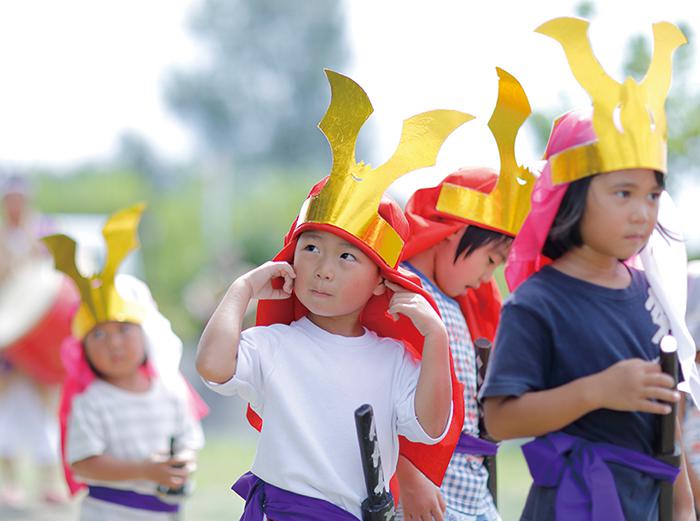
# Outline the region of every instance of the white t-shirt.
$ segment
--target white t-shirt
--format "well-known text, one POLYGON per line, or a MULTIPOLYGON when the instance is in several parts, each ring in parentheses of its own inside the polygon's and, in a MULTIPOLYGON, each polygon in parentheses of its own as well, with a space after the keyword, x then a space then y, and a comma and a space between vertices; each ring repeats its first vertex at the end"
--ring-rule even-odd
MULTIPOLYGON (((194 417, 185 394, 168 389, 159 378, 154 378, 150 389, 144 393, 136 393, 121 389, 99 379, 94 381, 85 392, 74 398, 67 428, 66 456, 69 464, 89 457, 103 454, 126 460, 145 460, 157 454, 168 454, 171 436, 176 437, 176 450, 188 449, 199 450, 203 445, 204 439, 200 424, 194 417)), ((119 481, 84 480, 89 484, 131 490, 144 494, 155 494, 157 486, 154 482, 142 480, 119 481)), ((110 512, 127 508, 86 497, 82 508, 81 519, 98 519, 105 521, 109 518, 85 515, 87 510, 106 515, 110 512)), ((168 515, 143 511, 128 508, 135 515, 151 519, 164 519, 168 515)))
POLYGON ((397 340, 379 337, 368 329, 361 337, 346 337, 332 334, 318 327, 305 317, 289 325, 280 324, 248 329, 241 334, 236 373, 232 379, 222 384, 206 383, 216 392, 226 395, 238 395, 249 402, 264 420, 252 472, 270 484, 303 495, 327 500, 361 518, 360 505, 366 494, 353 411, 367 402, 373 407, 384 473, 387 480, 394 474, 399 452, 398 435, 403 435, 412 441, 433 444, 439 442, 445 433, 438 438, 428 436, 417 421, 414 404, 419 365, 397 340))

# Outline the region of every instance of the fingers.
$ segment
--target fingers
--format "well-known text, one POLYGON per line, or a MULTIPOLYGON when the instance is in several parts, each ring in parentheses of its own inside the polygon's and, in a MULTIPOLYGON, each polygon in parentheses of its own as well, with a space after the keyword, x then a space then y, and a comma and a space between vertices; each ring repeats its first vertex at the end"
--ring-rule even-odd
POLYGON ((445 501, 440 491, 437 492, 437 497, 440 510, 443 514, 446 510, 447 506, 445 501))
POLYGON ((644 380, 644 384, 650 387, 660 387, 664 388, 671 389, 675 387, 675 383, 673 379, 670 375, 664 373, 660 372, 648 373, 646 374, 644 380))
POLYGON ((444 521, 443 510, 437 506, 431 511, 432 517, 433 521, 444 521))
POLYGON ((634 410, 641 412, 663 415, 670 414, 672 409, 670 405, 660 402, 653 401, 649 400, 640 400, 636 406, 634 410))
POLYGON ((387 288, 391 289, 395 294, 400 293, 410 293, 401 286, 395 283, 385 279, 384 282, 387 288))

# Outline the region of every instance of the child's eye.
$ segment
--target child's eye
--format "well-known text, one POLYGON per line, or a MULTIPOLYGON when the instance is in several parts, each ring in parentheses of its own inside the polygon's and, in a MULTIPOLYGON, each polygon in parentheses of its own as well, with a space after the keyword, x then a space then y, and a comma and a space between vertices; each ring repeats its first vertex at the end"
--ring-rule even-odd
POLYGON ((345 260, 352 261, 356 261, 357 259, 353 254, 349 253, 346 252, 346 253, 341 254, 340 257, 345 260))
POLYGON ((132 332, 135 328, 129 323, 121 323, 120 326, 120 332, 124 334, 132 332))
POLYGON ((319 251, 318 247, 313 244, 307 244, 309 245, 304 246, 303 250, 306 251, 313 252, 317 252, 319 251))
POLYGON ((632 193, 630 191, 622 190, 616 192, 615 191, 615 195, 622 198, 628 198, 631 194, 632 193))
POLYGON ((656 192, 649 194, 649 196, 650 200, 654 201, 658 201, 661 195, 661 192, 656 192))
POLYGON ((488 261, 489 265, 494 264, 495 264, 495 261, 492 259, 494 258, 488 257, 488 261))

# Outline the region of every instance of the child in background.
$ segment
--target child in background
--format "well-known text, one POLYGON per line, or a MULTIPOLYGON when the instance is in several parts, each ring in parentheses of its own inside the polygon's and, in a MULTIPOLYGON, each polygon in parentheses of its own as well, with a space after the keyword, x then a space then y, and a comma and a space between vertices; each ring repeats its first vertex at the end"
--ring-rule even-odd
POLYGON ((88 492, 81 505, 80 521, 113 521, 122 520, 151 521, 176 519, 180 506, 178 502, 166 502, 157 494, 158 488, 175 490, 184 487, 194 467, 195 452, 203 446, 203 436, 197 416, 204 414, 205 408, 189 388, 178 369, 182 345, 165 318, 159 313, 146 285, 133 277, 115 274, 119 265, 129 252, 137 246, 136 231, 144 207, 140 205, 114 213, 103 229, 107 250, 105 266, 101 274, 86 278, 80 275, 75 265, 75 242, 62 234, 43 239, 55 257, 56 267, 76 281, 82 301, 73 321, 74 339, 66 344, 62 353, 68 376, 63 389, 60 414, 66 476, 71 492, 76 493, 82 486, 73 476, 87 483, 88 492))
POLYGON ((435 300, 447 329, 458 378, 464 387, 465 421, 460 440, 440 488, 431 483, 405 458, 400 458, 397 472, 401 493, 402 519, 444 519, 450 521, 496 521, 501 520, 487 486, 489 475, 482 456, 495 454, 498 446, 480 438, 477 392, 477 356, 474 341, 481 337, 493 341, 500 308, 500 297, 492 276, 495 269, 506 260, 512 241, 529 211, 534 176, 515 162, 514 147, 517 132, 531 111, 524 92, 516 79, 499 68, 499 99, 489 124, 498 145, 502 161, 500 174, 487 167, 464 168, 448 176, 436 187, 418 190, 408 201, 405 212, 411 227, 411 237, 405 249, 402 266, 419 277, 423 286, 435 300))
POLYGON ((670 376, 663 374, 658 363, 660 339, 669 331, 668 310, 661 308, 656 286, 652 292, 647 274, 623 263, 641 251, 656 228, 660 197, 664 189, 666 166, 666 128, 663 104, 670 80, 670 52, 684 40, 679 30, 667 23, 655 26, 655 53, 644 86, 629 78, 623 86, 608 77, 594 58, 586 36, 588 23, 578 19, 555 19, 537 30, 562 42, 575 76, 593 98, 593 111, 571 111, 555 121, 545 154, 547 163, 534 188, 531 211, 512 247, 505 274, 513 293, 503 307, 493 355, 481 394, 489 433, 499 439, 538 437, 522 447, 534 481, 520 520, 525 521, 575 520, 658 521, 660 480, 675 481, 674 520, 690 521, 694 516, 686 472, 654 458, 659 415, 668 414, 680 397, 670 376))
MULTIPOLYGON (((679 417, 681 421, 681 429, 689 479, 695 503, 696 512, 700 512, 700 411, 688 397, 680 402, 679 417)), ((700 261, 691 261, 688 266, 688 293, 687 298, 686 321, 691 334, 695 341, 697 353, 695 362, 700 365, 700 261)))
POLYGON ((445 329, 430 299, 413 281, 395 269, 409 229, 399 206, 381 196, 392 180, 414 169, 432 164, 445 138, 471 116, 453 111, 432 111, 406 120, 399 147, 390 161, 375 169, 353 159, 358 131, 373 109, 363 90, 349 78, 326 70, 332 91, 331 104, 320 125, 333 150, 333 166, 330 176, 313 187, 276 258, 235 280, 207 325, 198 348, 197 369, 213 390, 226 395, 237 395, 251 403, 261 434, 252 471, 237 482, 233 489, 247 500, 243 520, 356 520, 362 518, 361 502, 367 497, 354 421, 354 411, 365 402, 373 407, 384 476, 394 475, 401 435, 418 444, 419 453, 402 446, 402 452, 414 458, 418 467, 440 481, 463 421, 460 389, 451 376, 451 362, 445 329), (257 327, 240 331, 244 311, 253 298, 259 298, 257 327), (422 444, 435 444, 435 450, 422 450, 422 444))

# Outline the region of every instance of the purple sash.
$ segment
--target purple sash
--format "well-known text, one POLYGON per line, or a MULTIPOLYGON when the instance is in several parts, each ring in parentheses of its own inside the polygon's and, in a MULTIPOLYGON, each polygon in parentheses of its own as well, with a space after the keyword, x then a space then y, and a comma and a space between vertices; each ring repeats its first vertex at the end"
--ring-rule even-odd
POLYGON ((242 476, 231 488, 246 501, 245 508, 240 521, 262 521, 265 513, 271 521, 358 521, 358 518, 345 510, 327 501, 298 494, 276 487, 265 482, 252 473, 248 472, 242 476))
POLYGON ((611 462, 634 469, 658 480, 673 482, 678 474, 679 469, 640 452, 606 443, 595 443, 557 431, 521 446, 535 484, 544 487, 557 487, 555 503, 556 521, 625 521, 613 476, 607 464, 611 462))
POLYGON ((174 513, 179 511, 179 504, 167 503, 161 500, 157 496, 142 494, 133 491, 99 486, 89 486, 88 496, 103 501, 116 504, 127 507, 156 512, 167 512, 174 513))
POLYGON ((462 433, 459 438, 455 451, 456 453, 480 456, 496 456, 499 445, 490 441, 472 436, 465 433, 462 433))

